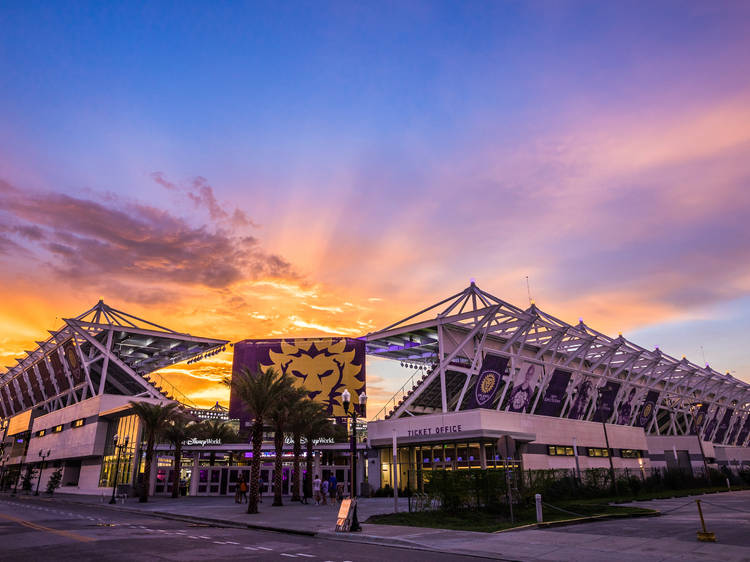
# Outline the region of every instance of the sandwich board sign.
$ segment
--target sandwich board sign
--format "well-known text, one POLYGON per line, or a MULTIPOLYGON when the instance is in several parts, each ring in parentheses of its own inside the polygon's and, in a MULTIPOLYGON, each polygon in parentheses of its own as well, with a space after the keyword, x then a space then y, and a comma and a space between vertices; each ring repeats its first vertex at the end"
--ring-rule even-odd
POLYGON ((347 498, 342 500, 340 508, 338 513, 336 527, 336 532, 347 532, 352 530, 352 526, 353 520, 356 516, 356 499, 347 498))

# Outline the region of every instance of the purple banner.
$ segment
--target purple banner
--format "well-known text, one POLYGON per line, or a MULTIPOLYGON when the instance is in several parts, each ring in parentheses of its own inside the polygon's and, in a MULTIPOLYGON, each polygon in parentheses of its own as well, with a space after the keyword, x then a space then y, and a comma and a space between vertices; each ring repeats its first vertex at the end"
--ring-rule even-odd
POLYGON ((57 350, 53 350, 49 355, 50 362, 52 366, 52 370, 60 392, 67 392, 70 388, 70 382, 65 372, 57 350))
POLYGON ((5 416, 10 417, 14 412, 12 406, 5 393, 4 390, 0 389, 0 402, 1 400, 5 410, 5 416))
POLYGON ((514 385, 509 398, 507 409, 511 412, 525 413, 530 406, 539 373, 542 371, 542 367, 538 365, 522 363, 520 374, 522 378, 515 381, 514 385))
POLYGON ((13 394, 10 388, 10 382, 0 389, 2 391, 6 406, 9 408, 9 414, 12 415, 21 410, 14 399, 13 394))
POLYGON ((508 358, 488 354, 483 359, 473 394, 466 409, 489 408, 500 387, 507 368, 508 358))
POLYGON ((620 403, 617 409, 616 424, 621 425, 630 425, 632 420, 634 405, 633 403, 637 389, 632 387, 627 396, 620 403))
POLYGON ((638 416, 637 417, 635 425, 637 427, 646 428, 650 422, 653 416, 659 396, 659 392, 654 390, 650 390, 647 394, 638 416))
POLYGON ((705 428, 702 432, 702 438, 707 441, 710 440, 718 424, 719 411, 718 407, 710 421, 706 424, 705 428))
POLYGON ((607 381, 605 385, 599 389, 598 394, 596 410, 592 419, 592 421, 599 422, 609 422, 613 412, 615 399, 620 388, 620 383, 618 382, 607 381))
POLYGON ((48 399, 58 394, 54 386, 51 377, 46 361, 42 360, 37 363, 37 368, 41 377, 42 382, 44 390, 48 399))
POLYGON ((744 424, 737 440, 736 443, 737 446, 742 446, 750 433, 750 415, 748 415, 745 420, 744 424))
POLYGON ((726 444, 731 445, 734 443, 738 433, 742 424, 742 412, 737 412, 734 422, 729 432, 726 442, 726 444))
POLYGON ((84 382, 85 378, 85 374, 79 359, 75 345, 72 340, 69 340, 63 344, 63 352, 64 356, 67 361, 72 377, 74 387, 84 382))
POLYGON ((571 372, 556 369, 553 373, 547 386, 544 396, 536 413, 539 415, 551 416, 556 417, 560 415, 564 399, 567 386, 571 377, 571 372))
POLYGON ((33 368, 30 368, 25 371, 25 373, 30 383, 35 402, 36 403, 43 401, 43 397, 39 383, 33 368))
POLYGON ((568 418, 573 419, 581 419, 585 413, 593 387, 593 383, 591 377, 583 377, 579 382, 575 389, 573 403, 568 413, 568 418))
POLYGON ((693 419, 691 426, 691 435, 698 435, 699 431, 704 423, 708 407, 708 403, 702 403, 699 407, 693 419))
MULTIPOLYGON (((331 416, 345 416, 341 400, 341 393, 347 388, 351 395, 351 403, 357 405, 359 395, 365 391, 365 348, 364 341, 350 338, 301 338, 286 340, 244 340, 234 345, 233 376, 242 376, 243 370, 247 369, 252 373, 270 368, 290 376, 296 386, 307 391, 308 397, 324 405, 331 416)), ((246 422, 253 418, 246 409, 233 390, 230 394, 230 417, 246 422)))
POLYGON ((713 440, 714 443, 722 443, 724 439, 726 432, 729 427, 729 423, 734 411, 733 409, 727 409, 719 425, 713 440))

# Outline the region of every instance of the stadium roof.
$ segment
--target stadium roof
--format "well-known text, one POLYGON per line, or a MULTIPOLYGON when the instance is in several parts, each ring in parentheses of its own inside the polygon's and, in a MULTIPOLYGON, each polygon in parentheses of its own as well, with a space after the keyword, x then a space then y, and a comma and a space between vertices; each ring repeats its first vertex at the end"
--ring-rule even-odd
POLYGON ((686 432, 689 422, 684 415, 694 416, 696 407, 708 402, 714 410, 732 408, 736 413, 750 412, 750 385, 726 373, 667 355, 657 348, 650 351, 620 336, 612 337, 592 329, 581 321, 576 325, 569 324, 541 310, 532 303, 527 309, 521 309, 482 290, 473 281, 466 289, 378 331, 365 335, 366 350, 369 355, 396 359, 417 371, 384 408, 384 417, 457 410, 465 406, 465 398, 473 387, 484 352, 488 351, 565 369, 597 378, 600 387, 608 381, 620 382, 622 392, 635 387, 642 396, 648 388, 660 391, 659 407, 683 414, 682 418, 667 420, 674 433, 686 432))
POLYGON ((101 299, 96 305, 79 316, 64 319, 64 325, 56 331, 50 331, 50 337, 43 341, 37 341, 37 346, 0 375, 0 414, 6 417, 33 407, 41 407, 49 412, 90 397, 105 393, 172 399, 190 402, 181 392, 155 372, 163 367, 220 350, 228 340, 198 337, 178 332, 108 306, 101 299))

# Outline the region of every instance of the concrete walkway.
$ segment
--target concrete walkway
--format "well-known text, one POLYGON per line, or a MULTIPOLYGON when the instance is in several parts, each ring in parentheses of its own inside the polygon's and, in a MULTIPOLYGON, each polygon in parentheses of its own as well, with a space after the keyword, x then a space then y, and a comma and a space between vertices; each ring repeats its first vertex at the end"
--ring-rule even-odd
MULTIPOLYGON (((750 561, 750 491, 701 495, 708 528, 716 533, 717 543, 697 542, 695 532, 700 528, 694 498, 679 498, 631 504, 664 511, 675 510, 660 517, 602 521, 547 529, 526 529, 495 534, 362 523, 362 533, 334 533, 337 510, 332 506, 301 505, 286 498, 284 507, 271 507, 272 498, 265 498, 257 515, 245 514, 245 505, 235 504, 232 497, 185 497, 177 499, 155 497, 143 505, 133 498, 112 508, 148 512, 152 515, 244 527, 250 527, 306 534, 338 540, 394 545, 422 550, 432 550, 506 560, 595 560, 645 562, 670 560, 691 561, 719 560, 723 562, 750 561)), ((359 519, 364 522, 370 515, 393 512, 393 498, 364 498, 359 500, 359 519)), ((57 500, 106 505, 107 498, 57 494, 57 500)), ((399 499, 399 510, 407 511, 407 499, 399 499)))

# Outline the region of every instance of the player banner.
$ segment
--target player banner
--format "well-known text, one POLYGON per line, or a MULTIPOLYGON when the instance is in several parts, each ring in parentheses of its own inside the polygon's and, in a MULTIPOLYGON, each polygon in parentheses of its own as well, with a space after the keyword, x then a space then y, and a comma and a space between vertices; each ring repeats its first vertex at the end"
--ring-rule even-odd
POLYGON ((739 436, 735 444, 738 446, 742 446, 750 433, 750 415, 748 415, 745 420, 743 427, 739 434, 739 436))
POLYGON ((726 432, 729 427, 729 423, 734 411, 733 409, 727 409, 719 425, 713 440, 714 443, 722 443, 725 436, 726 432))
POLYGON ((592 419, 592 421, 599 422, 608 422, 612 416, 616 397, 620 388, 620 382, 607 381, 605 385, 599 389, 599 397, 596 406, 596 410, 592 419))
POLYGON ((635 426, 637 427, 646 428, 652 419, 660 393, 654 390, 649 390, 636 420, 635 426))
MULTIPOLYGON (((358 404, 358 396, 365 391, 365 348, 364 341, 350 338, 300 338, 285 340, 245 340, 234 344, 233 376, 239 376, 246 368, 252 373, 260 369, 265 370, 271 367, 279 373, 284 373, 291 377, 296 387, 306 390, 310 398, 324 405, 330 416, 346 416, 340 397, 345 388, 350 391, 352 404, 358 404)), ((246 421, 251 418, 238 398, 232 390, 230 396, 230 417, 246 421)))
POLYGON ((593 381, 591 377, 585 376, 581 376, 574 390, 574 397, 567 417, 570 419, 581 419, 585 413, 593 387, 593 381))
POLYGON ((499 389, 508 364, 508 358, 495 355, 488 354, 483 359, 473 394, 466 409, 489 408, 499 389))
POLYGON ((507 410, 511 412, 525 413, 530 406, 539 375, 543 373, 542 366, 523 362, 519 371, 519 376, 514 383, 508 402, 507 410))
POLYGON ((69 367, 74 385, 76 386, 84 382, 85 376, 82 366, 79 360, 75 346, 72 340, 69 340, 63 344, 63 353, 69 367))
POLYGON ((571 372, 555 369, 548 384, 542 401, 536 412, 539 415, 551 416, 555 417, 560 415, 565 396, 565 392, 571 376, 571 372))
POLYGON ((699 408, 694 417, 691 426, 691 435, 697 435, 702 426, 705 419, 708 408, 708 403, 701 403, 699 408))

